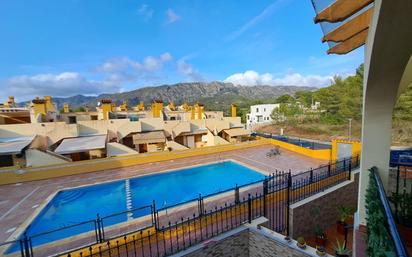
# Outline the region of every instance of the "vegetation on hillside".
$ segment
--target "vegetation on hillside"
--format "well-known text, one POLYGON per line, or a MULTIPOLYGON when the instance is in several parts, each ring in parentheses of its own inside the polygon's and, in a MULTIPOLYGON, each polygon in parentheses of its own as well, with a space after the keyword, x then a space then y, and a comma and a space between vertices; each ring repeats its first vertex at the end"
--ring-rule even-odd
MULTIPOLYGON (((321 140, 329 140, 332 138, 347 138, 349 131, 349 118, 352 122, 351 131, 351 136, 356 139, 360 139, 361 131, 362 109, 363 79, 363 72, 364 68, 361 64, 355 74, 344 79, 340 77, 335 77, 331 86, 314 91, 297 91, 293 97, 284 94, 273 102, 281 103, 281 108, 273 114, 273 118, 280 113, 286 117, 286 121, 276 123, 260 128, 263 132, 278 133, 281 127, 290 135, 313 138, 321 140), (296 109, 296 103, 299 103, 305 107, 309 108, 311 104, 316 101, 320 101, 322 111, 315 115, 304 115, 296 109)), ((407 89, 399 98, 394 110, 393 119, 393 131, 392 135, 394 144, 412 144, 412 84, 407 89)))

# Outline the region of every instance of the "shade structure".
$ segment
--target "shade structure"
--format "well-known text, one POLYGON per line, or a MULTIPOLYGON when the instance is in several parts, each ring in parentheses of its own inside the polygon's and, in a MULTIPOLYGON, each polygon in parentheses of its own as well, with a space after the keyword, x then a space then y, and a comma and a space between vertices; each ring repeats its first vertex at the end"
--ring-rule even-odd
POLYGON ((327 42, 329 46, 328 54, 346 54, 365 44, 367 37, 369 25, 373 14, 373 0, 312 0, 312 3, 316 12, 315 23, 320 23, 324 35, 321 42, 327 42))
POLYGON ((94 136, 87 136, 63 139, 63 140, 60 145, 56 148, 54 152, 60 154, 67 154, 74 153, 92 151, 90 150, 105 149, 106 147, 106 143, 107 135, 98 135, 94 136))
POLYGON ((338 42, 342 42, 349 39, 359 33, 363 31, 369 27, 369 23, 373 12, 373 8, 370 8, 363 12, 352 19, 343 24, 325 35, 322 39, 323 42, 329 41, 338 42))
POLYGON ((132 136, 133 140, 133 143, 136 145, 140 144, 153 143, 159 143, 166 142, 166 138, 164 132, 162 131, 154 131, 150 132, 147 132, 137 133, 132 136))
POLYGON ((233 129, 228 129, 223 131, 228 134, 230 137, 243 136, 248 136, 252 133, 250 131, 243 128, 231 128, 233 129))
POLYGON ((343 42, 332 47, 328 50, 328 54, 346 54, 361 46, 365 43, 368 33, 368 29, 366 29, 362 31, 353 36, 347 40, 343 41, 343 42))
POLYGON ((317 10, 317 5, 318 7, 320 2, 325 0, 312 0, 312 2, 317 12, 315 19, 316 23, 324 21, 331 22, 333 23, 343 21, 353 15, 366 6, 372 3, 374 0, 337 0, 333 2, 327 7, 322 10, 317 10))
POLYGON ((0 139, 0 155, 6 155, 19 154, 32 142, 34 137, 21 137, 17 138, 6 138, 0 139))
POLYGON ((195 135, 204 134, 208 133, 208 130, 206 129, 195 129, 197 130, 193 130, 189 132, 184 132, 178 135, 182 136, 186 136, 195 135))

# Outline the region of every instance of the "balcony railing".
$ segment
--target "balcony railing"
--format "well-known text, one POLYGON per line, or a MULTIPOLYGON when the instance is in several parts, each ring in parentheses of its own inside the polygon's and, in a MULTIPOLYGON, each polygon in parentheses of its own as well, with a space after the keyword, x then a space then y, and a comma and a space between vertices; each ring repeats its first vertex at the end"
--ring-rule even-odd
POLYGON ((368 230, 368 238, 367 242, 368 246, 368 256, 385 256, 389 252, 393 253, 400 257, 407 257, 409 256, 403 244, 396 225, 395 220, 380 177, 376 167, 370 168, 370 179, 366 197, 367 224, 368 230))

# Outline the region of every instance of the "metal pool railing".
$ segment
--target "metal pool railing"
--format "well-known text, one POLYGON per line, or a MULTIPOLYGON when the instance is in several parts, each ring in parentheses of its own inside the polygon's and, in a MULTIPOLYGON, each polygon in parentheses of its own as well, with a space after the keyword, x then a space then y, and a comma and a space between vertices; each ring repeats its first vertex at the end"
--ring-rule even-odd
MULTIPOLYGON (((380 177, 376 167, 370 169, 371 175, 370 173, 369 187, 367 192, 366 201, 367 205, 366 206, 368 218, 367 219, 367 226, 369 230, 367 242, 368 244, 368 251, 373 251, 380 250, 389 255, 393 254, 400 257, 407 257, 409 256, 399 234, 395 220, 384 188, 380 177), (380 249, 374 248, 378 245, 380 249)), ((375 253, 369 253, 373 255, 375 253)))
MULTIPOLYGON (((14 253, 19 253, 22 257, 45 256, 106 256, 121 256, 130 250, 133 256, 167 256, 190 246, 237 227, 256 218, 264 216, 268 219, 268 227, 280 233, 288 234, 289 222, 289 205, 325 190, 337 184, 350 179, 352 170, 359 166, 359 156, 331 163, 294 175, 289 171, 275 171, 264 179, 227 189, 207 195, 200 195, 196 198, 170 206, 156 208, 156 203, 131 210, 102 217, 98 216, 93 220, 36 235, 24 235, 16 241, 4 243, 4 249, 8 246, 14 246, 14 253), (84 229, 74 236, 54 242, 41 242, 33 245, 34 240, 60 232, 64 234, 68 230, 86 225, 91 227, 88 231, 84 229), (131 215, 134 219, 127 219, 131 215), (115 224, 118 219, 121 223, 115 224)), ((9 248, 6 254, 11 253, 9 248)), ((0 244, 0 256, 2 247, 0 244)))

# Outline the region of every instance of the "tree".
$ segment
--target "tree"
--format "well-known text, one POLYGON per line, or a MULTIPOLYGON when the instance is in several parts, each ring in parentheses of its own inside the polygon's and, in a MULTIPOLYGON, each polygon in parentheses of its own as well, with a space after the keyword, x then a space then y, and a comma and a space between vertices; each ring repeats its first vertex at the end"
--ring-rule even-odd
POLYGON ((83 107, 81 106, 76 108, 75 107, 74 112, 84 112, 87 110, 83 107))
POLYGON ((285 95, 280 96, 276 99, 275 103, 289 103, 294 102, 295 99, 291 96, 289 94, 285 94, 285 95))
POLYGON ((295 99, 305 106, 306 107, 310 107, 312 103, 313 97, 313 92, 309 91, 297 91, 295 94, 295 99))
POLYGON ((271 118, 276 121, 281 121, 285 120, 294 121, 301 115, 303 114, 303 111, 300 105, 295 101, 296 102, 290 103, 284 103, 280 104, 279 108, 276 108, 272 111, 271 118))

